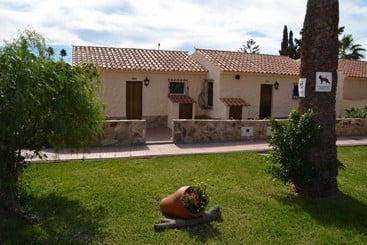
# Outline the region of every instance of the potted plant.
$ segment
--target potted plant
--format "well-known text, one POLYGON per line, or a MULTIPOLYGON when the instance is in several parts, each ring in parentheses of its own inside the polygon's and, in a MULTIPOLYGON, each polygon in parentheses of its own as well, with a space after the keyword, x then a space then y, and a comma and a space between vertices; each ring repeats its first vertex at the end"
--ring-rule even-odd
POLYGON ((162 199, 160 203, 160 208, 163 214, 167 216, 186 219, 190 219, 198 217, 202 215, 209 201, 209 197, 206 191, 206 185, 193 185, 191 186, 184 186, 178 189, 177 191, 162 199))

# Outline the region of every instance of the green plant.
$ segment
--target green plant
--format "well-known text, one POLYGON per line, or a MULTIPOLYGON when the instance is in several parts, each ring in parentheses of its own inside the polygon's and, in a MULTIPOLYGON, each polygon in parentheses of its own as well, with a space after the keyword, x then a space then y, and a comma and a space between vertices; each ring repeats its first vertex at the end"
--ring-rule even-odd
POLYGON ((146 158, 92 160, 88 161, 72 161, 57 163, 32 164, 24 173, 28 176, 31 189, 26 206, 41 217, 41 222, 36 224, 28 223, 0 208, 0 244, 194 244, 334 244, 336 240, 341 244, 367 244, 366 222, 367 218, 367 191, 365 183, 367 176, 366 166, 367 146, 361 147, 338 147, 338 157, 348 167, 348 171, 342 171, 338 177, 340 194, 334 198, 322 199, 311 199, 289 194, 288 188, 277 182, 272 184, 265 170, 271 163, 266 162, 263 155, 252 152, 242 152, 219 154, 207 154, 146 158), (206 182, 211 204, 219 204, 223 213, 224 222, 212 222, 183 229, 169 230, 158 233, 154 231, 153 224, 159 223, 162 216, 158 205, 161 197, 169 193, 180 184, 193 182, 192 176, 200 180, 211 179, 206 182))
POLYGON ((192 213, 196 214, 201 212, 204 211, 209 201, 209 197, 207 193, 206 192, 206 185, 195 185, 189 187, 181 198, 181 203, 192 213))
POLYGON ((346 109, 346 118, 367 118, 367 105, 362 108, 357 109, 352 107, 351 109, 346 109))
POLYGON ((41 35, 33 31, 26 30, 11 42, 6 42, 0 49, 0 166, 0 205, 22 216, 27 214, 20 205, 19 200, 22 190, 20 178, 27 163, 26 159, 33 156, 44 157, 39 152, 46 144, 50 144, 56 148, 69 147, 81 147, 93 142, 98 134, 102 132, 104 116, 103 111, 104 106, 97 95, 100 87, 99 72, 93 65, 87 64, 77 67, 68 65, 63 60, 55 61, 52 48, 47 47, 45 40, 41 35), (27 153, 22 149, 29 149, 27 153))
POLYGON ((318 170, 315 165, 308 162, 305 154, 312 144, 316 141, 320 131, 320 126, 315 126, 313 121, 314 113, 311 109, 302 114, 294 110, 289 114, 288 121, 284 122, 279 122, 274 119, 270 120, 271 124, 272 136, 270 140, 270 144, 273 148, 269 158, 273 164, 268 170, 274 179, 278 179, 285 183, 292 183, 299 187, 311 186, 318 170))

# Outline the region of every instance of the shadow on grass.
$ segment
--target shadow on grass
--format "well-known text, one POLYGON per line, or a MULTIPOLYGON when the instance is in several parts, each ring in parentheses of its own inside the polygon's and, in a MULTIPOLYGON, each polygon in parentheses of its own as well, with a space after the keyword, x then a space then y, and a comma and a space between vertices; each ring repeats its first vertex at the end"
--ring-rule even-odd
POLYGON ((205 223, 207 224, 203 224, 187 227, 186 230, 189 234, 190 238, 203 243, 207 242, 211 240, 220 236, 220 231, 210 223, 205 223))
POLYGON ((297 205, 310 215, 321 224, 325 226, 336 226, 342 229, 354 229, 363 234, 367 234, 367 205, 359 201, 348 195, 343 193, 339 193, 336 197, 324 199, 313 199, 291 195, 289 195, 286 197, 275 197, 280 201, 286 205, 292 206, 297 205))
POLYGON ((0 210, 0 217, 5 218, 0 224, 0 243, 11 244, 77 244, 102 243, 106 236, 101 227, 100 222, 105 215, 105 211, 103 207, 88 209, 80 205, 77 201, 71 200, 53 193, 45 197, 34 199, 29 199, 29 203, 33 210, 41 217, 41 221, 36 224, 30 224, 12 215, 8 214, 3 210, 0 210))

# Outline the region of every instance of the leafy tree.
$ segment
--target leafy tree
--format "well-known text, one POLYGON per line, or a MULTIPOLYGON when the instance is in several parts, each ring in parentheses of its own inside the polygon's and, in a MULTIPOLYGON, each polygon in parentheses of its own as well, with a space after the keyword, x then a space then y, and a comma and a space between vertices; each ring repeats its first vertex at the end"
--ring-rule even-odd
MULTIPOLYGON (((359 60, 365 57, 361 52, 366 51, 360 44, 353 44, 353 38, 351 34, 347 34, 342 37, 339 41, 339 58, 359 60)), ((294 59, 300 59, 301 50, 302 38, 298 39, 294 37, 294 45, 293 42, 293 34, 291 30, 289 33, 289 39, 288 36, 286 25, 283 32, 283 40, 281 44, 282 49, 278 53, 283 56, 288 56, 294 59), (283 41, 288 39, 288 43, 283 41)), ((342 26, 338 28, 338 35, 341 35, 346 27, 342 26)), ((301 36, 303 33, 303 29, 300 32, 301 36)))
POLYGON ((364 56, 361 52, 365 51, 367 50, 363 48, 361 44, 354 44, 354 42, 353 38, 351 34, 346 34, 348 35, 343 35, 342 39, 339 42, 339 58, 349 59, 354 60, 359 60, 363 58, 364 58, 364 56))
POLYGON ((338 190, 337 179, 339 162, 337 159, 336 140, 335 123, 336 114, 335 109, 335 102, 337 82, 338 52, 338 38, 339 6, 338 0, 308 0, 306 13, 303 30, 301 62, 300 76, 307 79, 307 84, 305 93, 306 97, 301 99, 299 109, 302 114, 310 109, 315 112, 314 125, 316 127, 320 126, 321 130, 321 139, 311 146, 305 153, 307 162, 309 162, 311 167, 317 169, 317 175, 313 179, 313 183, 309 187, 302 189, 297 189, 300 193, 311 196, 322 197, 331 196, 337 194, 338 190), (330 82, 332 86, 331 92, 316 92, 316 73, 321 71, 331 72, 332 76, 330 82))
POLYGON ((291 29, 289 32, 288 49, 288 56, 293 59, 299 59, 300 57, 300 41, 298 39, 294 38, 293 37, 293 32, 291 29))
POLYGON ((255 44, 257 43, 252 39, 251 39, 247 41, 246 44, 245 43, 241 49, 240 47, 240 51, 244 53, 248 53, 257 54, 260 52, 260 46, 255 44))
POLYGON ((21 187, 19 181, 22 172, 27 165, 29 157, 23 149, 30 151, 32 156, 41 156, 40 151, 47 143, 57 148, 67 147, 80 147, 89 144, 101 130, 104 118, 103 113, 103 106, 96 94, 100 84, 98 71, 93 66, 88 64, 77 67, 70 66, 63 61, 54 61, 53 56, 53 50, 47 47, 44 38, 33 31, 26 30, 17 38, 10 42, 6 42, 0 50, 0 172, 0 203, 9 209, 21 215, 26 218, 30 218, 22 207, 19 202, 21 187))

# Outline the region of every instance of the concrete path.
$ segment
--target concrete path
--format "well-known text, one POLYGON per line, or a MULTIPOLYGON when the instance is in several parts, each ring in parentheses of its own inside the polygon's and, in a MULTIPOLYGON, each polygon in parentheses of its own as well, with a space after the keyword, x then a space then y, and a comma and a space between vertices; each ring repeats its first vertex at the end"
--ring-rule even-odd
MULTIPOLYGON (((267 151, 271 149, 267 141, 248 141, 244 142, 209 143, 205 144, 174 144, 170 142, 150 144, 135 146, 107 147, 97 147, 89 148, 83 151, 75 152, 68 150, 67 149, 57 153, 51 149, 47 149, 43 152, 49 157, 47 159, 40 162, 57 161, 80 160, 101 159, 124 158, 141 158, 163 156, 183 155, 194 154, 208 154, 217 153, 238 152, 253 151, 258 152, 267 151)), ((341 137, 343 138, 338 138, 337 143, 338 146, 348 146, 367 145, 367 137, 341 137)), ((39 161, 39 159, 35 159, 32 161, 39 161)))

